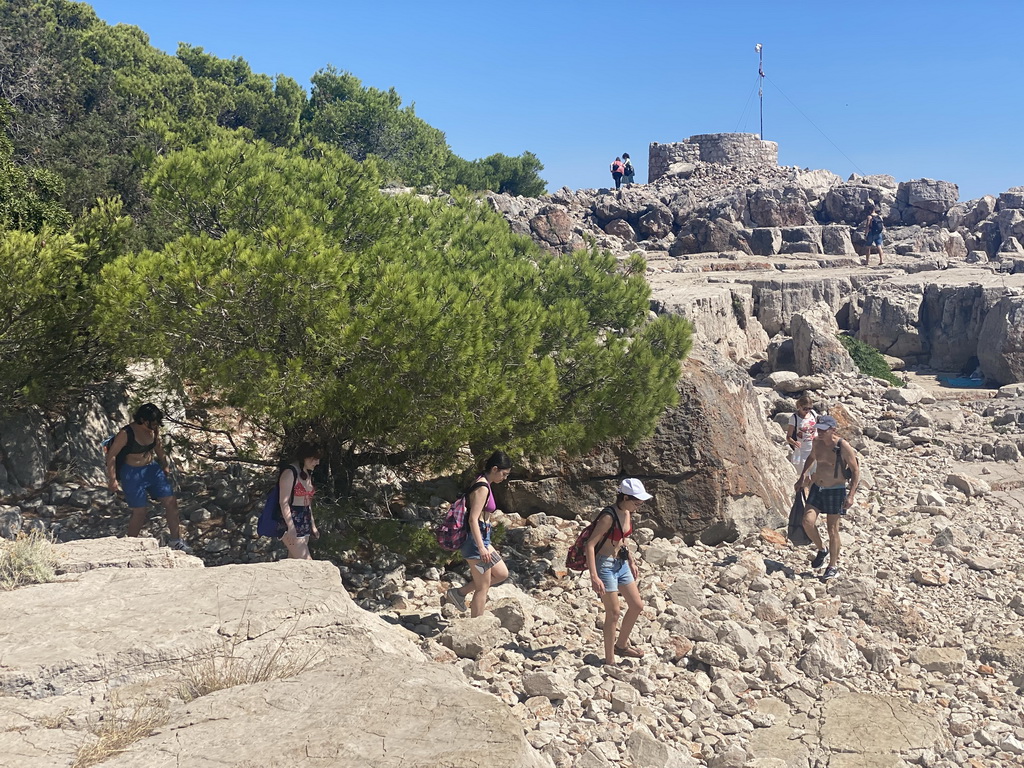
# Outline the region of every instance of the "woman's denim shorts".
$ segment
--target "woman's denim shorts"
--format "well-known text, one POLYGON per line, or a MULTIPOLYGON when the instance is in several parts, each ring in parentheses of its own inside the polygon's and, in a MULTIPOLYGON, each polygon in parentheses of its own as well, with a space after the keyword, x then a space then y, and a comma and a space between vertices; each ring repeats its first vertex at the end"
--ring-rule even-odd
MULTIPOLYGON (((471 532, 467 532, 466 539, 460 550, 463 557, 467 559, 482 559, 482 555, 477 549, 475 540, 471 532)), ((481 534, 484 546, 488 548, 491 544, 491 535, 492 527, 490 523, 485 523, 481 522, 480 525, 481 534)))
POLYGON ((597 573, 607 592, 617 592, 620 585, 629 584, 635 582, 628 560, 605 556, 598 556, 596 560, 597 573))

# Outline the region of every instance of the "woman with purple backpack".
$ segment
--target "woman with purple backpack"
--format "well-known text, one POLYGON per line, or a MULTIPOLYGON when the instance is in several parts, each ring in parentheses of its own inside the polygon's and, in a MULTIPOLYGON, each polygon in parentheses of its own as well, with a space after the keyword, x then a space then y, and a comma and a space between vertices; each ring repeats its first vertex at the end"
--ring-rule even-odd
POLYGON ((466 493, 467 514, 466 519, 467 535, 460 551, 469 564, 472 581, 460 588, 453 587, 446 592, 445 601, 453 605, 460 611, 466 611, 466 596, 472 592, 471 617, 479 617, 483 612, 489 588, 503 582, 509 575, 508 569, 500 555, 491 544, 492 525, 489 521, 490 513, 496 510, 496 505, 491 489, 492 484, 502 482, 508 477, 512 464, 511 460, 503 451, 496 451, 485 461, 483 469, 466 493))

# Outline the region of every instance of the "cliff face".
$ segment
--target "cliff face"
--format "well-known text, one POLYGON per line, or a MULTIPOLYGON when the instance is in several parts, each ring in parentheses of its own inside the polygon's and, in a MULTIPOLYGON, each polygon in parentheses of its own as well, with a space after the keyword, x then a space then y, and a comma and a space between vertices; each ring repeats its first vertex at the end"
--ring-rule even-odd
POLYGON ((788 367, 805 375, 848 372, 850 358, 821 335, 841 330, 910 365, 957 373, 976 360, 992 386, 1024 381, 1019 305, 1024 292, 1024 188, 961 203, 955 183, 925 179, 901 181, 885 175, 855 176, 845 181, 828 171, 778 167, 776 147, 751 135, 700 135, 675 144, 651 144, 651 183, 616 190, 560 190, 539 201, 493 195, 490 203, 507 217, 511 227, 556 252, 568 252, 590 239, 620 255, 641 250, 647 258, 653 310, 684 315, 694 324, 699 342, 679 384, 684 403, 664 416, 655 437, 626 453, 613 445, 591 457, 592 472, 563 465, 540 474, 537 486, 520 490, 523 509, 540 509, 558 497, 557 510, 566 515, 600 502, 591 488, 595 480, 633 472, 662 490, 653 513, 658 529, 695 537, 736 536, 785 509, 789 480, 776 433, 764 434, 755 415, 779 409, 749 388, 751 366, 788 367), (864 267, 864 223, 869 206, 877 207, 886 225, 882 267, 864 267), (747 522, 735 523, 729 509, 741 505, 747 522), (725 439, 719 424, 744 425, 725 439), (793 335, 801 335, 802 358, 795 358, 793 335), (832 330, 811 328, 825 318, 832 330), (760 468, 763 477, 752 479, 751 465, 760 468))

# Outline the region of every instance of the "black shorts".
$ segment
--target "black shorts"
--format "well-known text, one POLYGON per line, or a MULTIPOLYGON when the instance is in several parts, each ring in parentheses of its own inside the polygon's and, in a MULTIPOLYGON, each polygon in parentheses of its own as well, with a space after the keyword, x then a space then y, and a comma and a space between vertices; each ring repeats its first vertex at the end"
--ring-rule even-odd
POLYGON ((847 493, 847 489, 845 485, 838 487, 824 489, 813 483, 805 503, 805 509, 811 507, 827 515, 845 515, 848 511, 843 507, 847 493))

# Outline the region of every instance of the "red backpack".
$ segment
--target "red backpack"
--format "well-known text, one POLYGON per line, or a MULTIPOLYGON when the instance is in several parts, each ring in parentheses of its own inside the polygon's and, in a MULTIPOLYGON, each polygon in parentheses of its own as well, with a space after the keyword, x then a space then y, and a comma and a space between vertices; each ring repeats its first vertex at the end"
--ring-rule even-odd
POLYGON ((569 548, 566 558, 566 565, 569 570, 584 571, 588 570, 587 557, 587 544, 601 517, 605 514, 610 514, 613 519, 613 523, 602 539, 600 544, 595 547, 595 553, 602 547, 616 526, 621 530, 621 526, 612 506, 608 506, 579 534, 573 545, 569 548))

